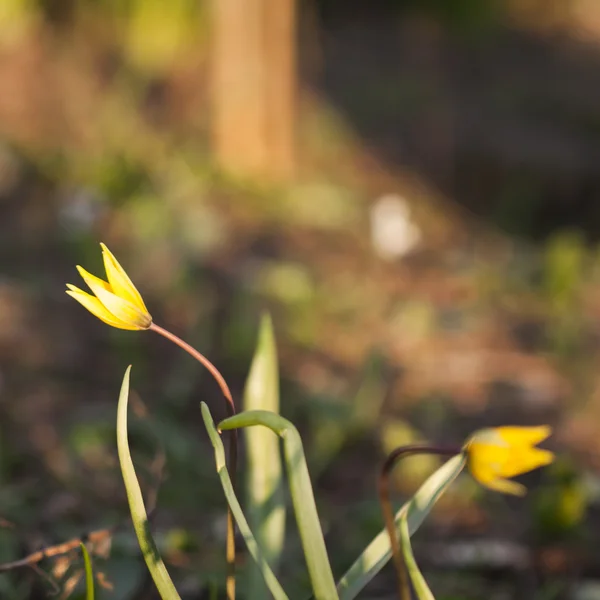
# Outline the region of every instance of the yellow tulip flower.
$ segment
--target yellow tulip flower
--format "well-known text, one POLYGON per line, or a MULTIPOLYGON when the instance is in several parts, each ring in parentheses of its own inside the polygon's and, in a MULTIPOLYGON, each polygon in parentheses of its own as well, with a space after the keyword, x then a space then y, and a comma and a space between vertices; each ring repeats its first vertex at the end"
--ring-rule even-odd
POLYGON ((505 493, 519 495, 525 494, 526 488, 522 485, 508 479, 548 464, 554 460, 554 453, 534 447, 539 443, 547 438, 551 433, 551 428, 547 426, 527 427, 507 426, 482 430, 476 433, 468 440, 463 449, 467 456, 469 470, 477 481, 488 488, 505 493))
POLYGON ((117 328, 129 330, 148 330, 152 324, 152 318, 148 311, 140 294, 124 270, 114 256, 105 245, 101 244, 105 269, 108 281, 103 280, 89 273, 81 267, 77 266, 78 271, 94 295, 85 292, 73 285, 67 284, 67 294, 71 296, 98 318, 109 325, 117 328))

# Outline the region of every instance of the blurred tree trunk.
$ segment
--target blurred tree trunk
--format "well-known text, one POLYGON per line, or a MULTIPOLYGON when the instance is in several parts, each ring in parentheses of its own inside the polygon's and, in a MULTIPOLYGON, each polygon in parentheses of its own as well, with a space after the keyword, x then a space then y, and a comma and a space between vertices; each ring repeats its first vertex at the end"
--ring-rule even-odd
POLYGON ((213 0, 212 43, 212 76, 213 112, 211 119, 212 146, 216 159, 222 168, 237 175, 281 180, 291 177, 294 167, 294 139, 296 83, 296 14, 295 0, 213 0))
POLYGON ((600 0, 505 0, 511 15, 519 25, 525 25, 535 30, 548 31, 561 31, 574 34, 576 38, 585 41, 593 41, 597 43, 600 38, 600 0))

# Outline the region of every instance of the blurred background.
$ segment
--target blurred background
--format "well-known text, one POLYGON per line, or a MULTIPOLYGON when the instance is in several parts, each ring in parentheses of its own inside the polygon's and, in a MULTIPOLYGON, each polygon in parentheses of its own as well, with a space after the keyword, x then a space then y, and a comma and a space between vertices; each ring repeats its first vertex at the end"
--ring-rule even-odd
MULTIPOLYGON (((111 248, 141 290, 155 320, 194 344, 223 371, 240 403, 262 310, 273 314, 281 364, 283 414, 301 428, 336 577, 343 573, 382 525, 374 484, 383 455, 396 446, 421 440, 458 445, 476 428, 504 424, 551 424, 556 431, 548 446, 561 454, 557 464, 523 479, 531 491, 525 499, 507 498, 480 490, 467 476, 458 481, 414 539, 416 556, 438 599, 600 599, 600 469, 600 4, 595 0, 305 0, 1 0, 0 5, 0 563, 108 526, 118 528, 94 547, 104 599, 139 600, 155 597, 131 529, 115 448, 116 399, 125 367, 133 363, 131 444, 144 489, 158 500, 153 526, 170 570, 185 599, 217 598, 222 590, 225 505, 198 406, 207 400, 216 419, 225 415, 217 386, 191 359, 157 336, 107 328, 64 294, 65 282, 80 285, 76 263, 101 276, 100 240, 111 248)), ((82 598, 78 551, 33 567, 0 574, 2 599, 82 598)), ((293 522, 290 518, 282 578, 293 598, 306 597, 308 586, 293 522)), ((395 497, 405 499, 436 466, 435 460, 413 458, 397 468, 395 497)), ((394 598, 394 572, 386 568, 360 597, 394 598)))

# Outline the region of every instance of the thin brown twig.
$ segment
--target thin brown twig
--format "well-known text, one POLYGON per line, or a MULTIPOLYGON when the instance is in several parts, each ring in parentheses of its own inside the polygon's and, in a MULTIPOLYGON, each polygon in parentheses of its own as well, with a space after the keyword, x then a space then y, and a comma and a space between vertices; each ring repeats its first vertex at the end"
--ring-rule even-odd
MULTIPOLYGON (((153 323, 149 329, 161 335, 174 343, 184 350, 204 366, 211 374, 219 386, 226 401, 228 416, 232 416, 236 414, 235 404, 230 390, 224 378, 216 367, 201 353, 173 333, 153 323)), ((227 517, 227 532, 226 551, 227 571, 226 590, 228 600, 235 600, 236 591, 235 572, 235 559, 236 555, 235 544, 235 526, 232 510, 228 506, 227 517)), ((234 488, 236 484, 236 480, 238 445, 238 437, 237 430, 232 430, 229 439, 229 470, 234 488)))
MULTIPOLYGON (((94 546, 99 545, 108 539, 117 531, 130 525, 130 519, 126 518, 111 527, 92 530, 82 535, 60 543, 48 546, 30 554, 24 558, 0 564, 0 572, 3 572, 24 567, 35 567, 39 571, 37 564, 45 559, 51 559, 61 556, 79 548, 80 544, 88 543, 94 546)), ((146 501, 148 520, 151 521, 155 513, 156 499, 162 480, 165 461, 164 449, 159 448, 151 466, 151 471, 155 478, 153 485, 147 493, 147 501, 146 501)), ((11 528, 15 528, 14 524, 0 518, 0 527, 5 523, 11 528)))
POLYGON ((404 600, 411 600, 411 593, 401 547, 401 541, 397 534, 393 510, 389 495, 390 474, 397 461, 408 456, 425 453, 446 456, 452 456, 460 453, 461 448, 448 448, 436 446, 418 445, 406 445, 396 449, 388 455, 381 468, 378 480, 378 495, 386 529, 389 535, 392 557, 397 575, 399 599, 404 600))
POLYGON ((11 570, 24 567, 31 567, 36 565, 44 559, 53 558, 66 554, 80 547, 80 544, 85 543, 97 544, 111 537, 114 532, 120 527, 114 525, 113 527, 100 529, 91 531, 86 534, 55 545, 51 545, 32 553, 21 559, 0 564, 0 572, 11 570))
MULTIPOLYGON (((0 572, 4 572, 25 567, 33 567, 43 560, 56 558, 79 548, 81 544, 89 544, 92 546, 99 546, 119 530, 124 529, 131 524, 129 517, 110 527, 92 530, 80 536, 72 538, 64 542, 47 546, 28 555, 20 559, 0 564, 0 572)), ((152 521, 156 511, 152 508, 148 508, 148 521, 152 521)))

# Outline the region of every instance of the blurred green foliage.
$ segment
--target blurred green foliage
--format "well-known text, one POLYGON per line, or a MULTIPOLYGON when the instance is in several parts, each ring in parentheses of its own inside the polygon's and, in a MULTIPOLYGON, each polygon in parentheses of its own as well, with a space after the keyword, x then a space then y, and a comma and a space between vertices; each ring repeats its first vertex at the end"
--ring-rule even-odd
MULTIPOLYGON (((38 376, 62 385, 51 399, 72 412, 70 420, 51 412, 43 418, 61 434, 73 470, 94 468, 97 478, 74 477, 68 490, 85 508, 57 510, 53 504, 68 483, 47 475, 44 450, 35 451, 11 435, 12 424, 20 435, 34 426, 19 409, 33 392, 21 383, 32 375, 22 364, 6 375, 10 416, 0 424, 0 514, 20 524, 16 530, 0 528, 0 561, 16 558, 31 548, 22 539, 42 529, 41 545, 70 536, 74 526, 90 527, 123 513, 123 502, 102 476, 111 472, 114 371, 132 361, 139 376, 152 382, 139 392, 148 415, 131 420, 135 458, 145 476, 155 451, 163 446, 169 466, 158 502, 165 515, 157 540, 196 588, 215 595, 224 567, 216 551, 221 547, 223 503, 199 421, 189 407, 213 396, 208 379, 187 362, 117 332, 100 333, 70 306, 64 313, 57 296, 72 262, 95 265, 98 239, 113 239, 124 253, 160 316, 185 332, 199 347, 213 350, 240 389, 250 361, 256 333, 256 317, 264 306, 272 307, 284 346, 282 409, 306 429, 308 462, 315 475, 326 527, 347 542, 333 558, 335 572, 343 572, 361 546, 382 526, 371 474, 382 452, 407 440, 444 436, 455 441, 465 420, 486 418, 485 391, 463 398, 461 389, 406 390, 385 371, 388 360, 426 380, 450 371, 448 354, 436 359, 439 342, 451 340, 458 358, 472 350, 458 344, 469 335, 493 338, 482 361, 487 365, 503 361, 490 351, 504 344, 516 316, 543 330, 536 352, 558 358, 557 371, 574 385, 560 410, 593 404, 596 355, 590 289, 599 282, 600 251, 576 230, 560 231, 538 245, 511 243, 511 250, 486 253, 464 229, 429 234, 430 223, 450 221, 451 209, 429 202, 420 188, 409 201, 424 206, 425 252, 388 266, 375 262, 368 241, 368 214, 374 196, 399 180, 370 183, 375 177, 350 125, 330 104, 315 107, 303 117, 301 134, 317 148, 315 166, 293 185, 273 187, 231 179, 217 171, 206 148, 206 97, 201 94, 186 117, 177 102, 186 89, 160 87, 168 79, 185 82, 190 73, 201 75, 206 53, 208 2, 185 0, 74 0, 70 1, 4 0, 0 2, 0 41, 9 48, 51 26, 55 36, 50 61, 72 54, 71 74, 93 72, 91 109, 75 94, 73 102, 92 134, 81 147, 70 139, 70 120, 46 145, 5 138, 9 156, 14 152, 20 188, 12 194, 21 209, 0 241, 4 257, 2 284, 18 287, 40 312, 30 315, 44 344, 60 357, 63 345, 70 348, 62 362, 46 362, 38 376), (104 493, 112 499, 106 514, 86 506, 87 492, 96 502, 104 493), (466 301, 444 277, 471 281, 466 301), (339 533, 340 519, 352 515, 353 529, 339 533), (418 359, 424 355, 439 364, 428 371, 418 359), (411 393, 421 408, 413 411, 403 404, 411 393)), ((588 514, 589 501, 581 487, 581 465, 574 458, 565 475, 557 471, 543 481, 529 518, 543 541, 577 537, 588 514)), ((500 187, 492 222, 504 230, 527 236, 536 230, 536 212, 546 199, 536 175, 517 172, 500 187)), ((400 10, 431 14, 458 33, 485 32, 501 18, 505 3, 494 0, 392 0, 400 10)), ((425 81, 364 86, 353 100, 376 110, 400 105, 408 115, 438 91, 425 81)), ((129 598, 144 580, 130 531, 116 539, 112 560, 98 562, 124 599, 129 598)), ((0 577, 0 597, 29 598, 34 580, 19 573, 0 577)), ((428 465, 411 478, 412 462, 399 475, 399 489, 422 476, 428 465)), ((537 397, 542 408, 554 392, 552 380, 537 397)), ((519 396, 522 419, 539 409, 519 396)), ((519 90, 502 90, 502 103, 517 103, 519 90)), ((578 126, 587 133, 595 130, 592 114, 578 126)), ((36 345, 22 359, 35 367, 36 345)), ((298 541, 292 541, 288 556, 299 556, 298 541)), ((0 323, 18 322, 8 311, 0 323)), ((484 390, 496 383, 482 376, 484 390)))

